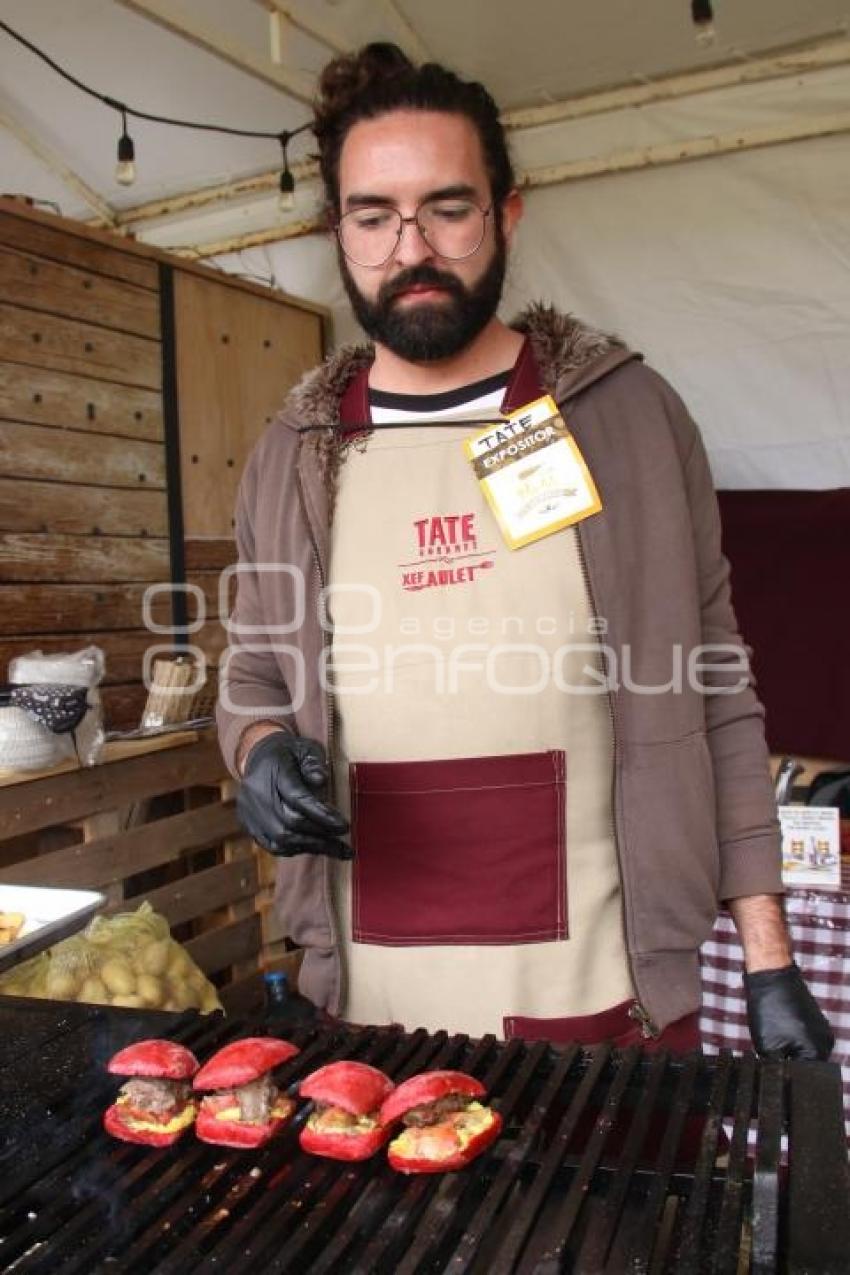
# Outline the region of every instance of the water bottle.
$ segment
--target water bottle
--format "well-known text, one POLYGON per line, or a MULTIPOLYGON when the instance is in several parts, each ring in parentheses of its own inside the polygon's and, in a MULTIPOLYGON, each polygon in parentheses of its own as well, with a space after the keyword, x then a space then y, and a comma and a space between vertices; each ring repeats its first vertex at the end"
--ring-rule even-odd
POLYGON ((317 1012, 313 1003, 290 987, 287 974, 282 971, 269 971, 264 974, 265 996, 265 1021, 270 1034, 285 1036, 287 1027, 314 1022, 317 1012))

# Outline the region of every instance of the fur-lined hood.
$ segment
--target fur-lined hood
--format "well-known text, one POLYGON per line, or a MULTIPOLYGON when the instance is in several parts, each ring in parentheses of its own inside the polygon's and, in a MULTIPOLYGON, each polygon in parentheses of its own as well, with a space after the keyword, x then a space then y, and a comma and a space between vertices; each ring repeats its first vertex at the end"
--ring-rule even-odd
MULTIPOLYGON (((577 380, 577 373, 604 359, 607 371, 608 355, 617 354, 616 362, 622 362, 627 349, 623 340, 586 325, 570 314, 561 314, 552 307, 541 303, 532 303, 509 326, 529 337, 544 386, 558 398, 566 383, 577 380)), ((372 344, 348 344, 330 355, 321 365, 304 376, 289 394, 283 409, 283 416, 296 427, 313 429, 333 426, 337 423, 340 400, 353 377, 374 359, 372 344)))

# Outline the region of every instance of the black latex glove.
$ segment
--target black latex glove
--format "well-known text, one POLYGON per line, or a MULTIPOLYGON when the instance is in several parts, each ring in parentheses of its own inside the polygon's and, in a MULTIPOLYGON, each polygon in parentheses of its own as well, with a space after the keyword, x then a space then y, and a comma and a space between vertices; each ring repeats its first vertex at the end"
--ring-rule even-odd
POLYGON ((328 764, 323 746, 315 741, 281 731, 265 736, 249 751, 237 800, 237 814, 245 829, 256 842, 274 854, 289 856, 305 853, 321 854, 338 859, 353 858, 351 847, 341 840, 349 825, 341 814, 320 798, 328 779, 328 764))
POLYGON ((831 1027, 808 988, 795 962, 785 967, 744 974, 749 1029, 756 1052, 762 1057, 825 1060, 833 1049, 834 1037, 831 1027))

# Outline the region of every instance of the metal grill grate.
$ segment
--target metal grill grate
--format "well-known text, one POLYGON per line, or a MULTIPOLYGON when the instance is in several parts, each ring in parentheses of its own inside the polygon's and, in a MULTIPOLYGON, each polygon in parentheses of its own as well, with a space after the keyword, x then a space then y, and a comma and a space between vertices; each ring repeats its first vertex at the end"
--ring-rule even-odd
MULTIPOLYGON (((296 1144, 306 1106, 282 1135, 257 1152, 237 1152, 205 1145, 188 1135, 171 1149, 155 1151, 114 1142, 102 1132, 99 1121, 117 1086, 100 1064, 126 1040, 161 1033, 183 1041, 203 1059, 229 1040, 258 1030, 257 1025, 185 1015, 158 1020, 92 1008, 40 1040, 37 1054, 62 1074, 45 1097, 43 1071, 18 1118, 6 1119, 0 1163, 0 1268, 24 1272, 195 1272, 423 1273, 594 1272, 840 1272, 850 1271, 850 1207, 838 1071, 826 1065, 758 1063, 752 1058, 672 1058, 662 1053, 554 1050, 546 1045, 376 1030, 299 1029, 291 1034, 303 1052, 278 1072, 280 1084, 291 1085, 320 1063, 349 1056, 381 1067, 397 1080, 424 1069, 447 1067, 471 1071, 484 1082, 506 1121, 504 1134, 485 1155, 461 1173, 407 1179, 390 1169, 384 1156, 352 1166, 305 1156, 296 1144), (789 1167, 780 1164, 781 1134, 789 1133, 789 1167), (751 1132, 756 1136, 755 1171, 747 1156, 751 1132)), ((26 1090, 27 1056, 19 1051, 13 1070, 26 1090)))

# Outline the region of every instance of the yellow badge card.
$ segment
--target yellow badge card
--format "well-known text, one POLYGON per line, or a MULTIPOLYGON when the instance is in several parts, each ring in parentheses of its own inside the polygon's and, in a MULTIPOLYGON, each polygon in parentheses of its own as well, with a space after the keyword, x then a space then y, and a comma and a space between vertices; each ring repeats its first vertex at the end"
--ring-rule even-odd
POLYGON ((600 511, 602 506, 598 492, 582 455, 552 397, 546 395, 464 441, 464 447, 488 504, 494 513, 508 547, 516 549, 558 531, 600 511))

